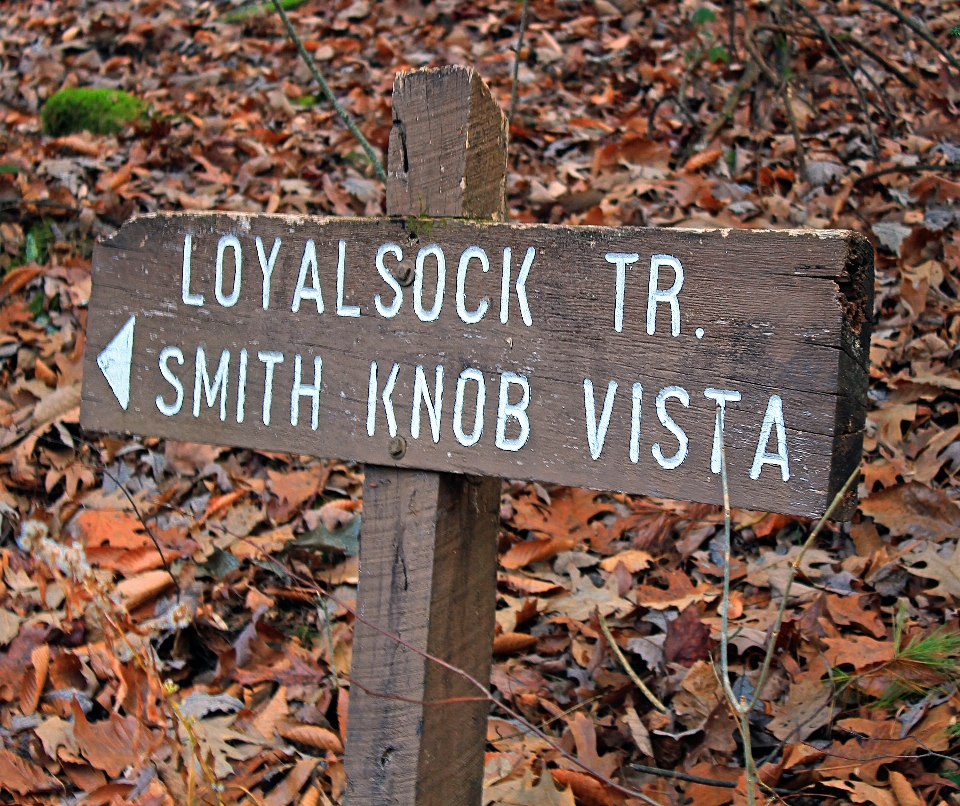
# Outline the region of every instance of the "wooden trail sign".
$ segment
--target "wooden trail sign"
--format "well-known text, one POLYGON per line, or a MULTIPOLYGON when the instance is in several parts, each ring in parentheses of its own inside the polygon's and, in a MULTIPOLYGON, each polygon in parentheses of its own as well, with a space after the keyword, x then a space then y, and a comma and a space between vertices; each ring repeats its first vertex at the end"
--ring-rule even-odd
POLYGON ((869 246, 860 236, 844 232, 644 229, 497 224, 449 219, 337 219, 216 213, 141 216, 97 250, 82 421, 88 428, 361 460, 387 465, 517 478, 720 503, 716 401, 724 403, 723 425, 733 505, 810 516, 820 515, 859 460, 866 385, 870 273, 869 246))
MULTIPOLYGON (((494 223, 504 217, 506 126, 498 106, 479 77, 465 67, 402 74, 395 85, 386 219, 356 219, 227 213, 162 214, 137 218, 95 250, 81 421, 88 429, 355 459, 367 463, 359 608, 369 620, 484 680, 488 674, 493 623, 499 477, 517 478, 720 503, 719 442, 724 436, 733 505, 808 516, 821 515, 860 459, 866 399, 873 280, 872 247, 858 234, 836 231, 757 231, 574 227, 494 223)), ((350 804, 478 803, 486 710, 483 702, 427 707, 415 703, 471 695, 463 682, 358 622, 347 752, 350 804), (362 689, 415 701, 376 698, 362 689)), ((852 494, 837 515, 852 513, 852 494)))

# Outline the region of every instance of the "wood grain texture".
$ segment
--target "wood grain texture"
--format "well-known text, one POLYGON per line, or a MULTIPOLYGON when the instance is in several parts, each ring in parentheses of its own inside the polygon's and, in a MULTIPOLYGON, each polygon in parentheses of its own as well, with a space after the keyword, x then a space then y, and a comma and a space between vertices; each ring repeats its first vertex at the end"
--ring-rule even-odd
MULTIPOLYGON (((489 674, 495 618, 496 557, 500 480, 440 473, 368 466, 364 490, 364 511, 358 607, 366 618, 407 642, 462 669, 486 684, 489 674)), ((450 698, 477 697, 479 692, 465 680, 358 621, 355 625, 351 696, 346 752, 349 804, 416 804, 420 806, 475 805, 480 803, 487 710, 487 701, 448 703, 450 698), (383 696, 369 696, 362 688, 383 696)))
POLYGON ((418 70, 401 73, 395 79, 392 104, 394 121, 389 140, 387 196, 387 209, 391 215, 444 217, 448 216, 500 220, 504 219, 507 148, 507 121, 489 89, 475 70, 464 66, 449 66, 428 70, 418 70))
MULTIPOLYGON (((458 220, 332 219, 216 213, 181 213, 138 218, 96 249, 81 420, 86 428, 353 459, 369 463, 550 482, 713 503, 721 502, 720 478, 710 470, 715 404, 703 395, 708 387, 741 391, 742 401, 728 404, 725 435, 733 506, 817 517, 858 462, 865 407, 873 275, 870 246, 858 235, 833 231, 724 231, 491 224, 458 220), (402 308, 391 320, 377 313, 374 297, 390 302, 394 295, 375 268, 376 249, 389 242, 401 245, 409 269, 421 247, 439 243, 448 264, 443 305, 437 320, 423 323, 412 309, 413 285, 404 286, 402 308), (509 371, 530 379, 529 438, 519 451, 500 450, 495 443, 500 378, 509 371), (655 253, 680 259, 686 277, 679 296, 681 333, 671 336, 668 306, 659 305, 654 335, 646 333, 649 265, 655 253), (453 434, 452 418, 458 375, 470 366, 483 372, 486 391, 482 434, 475 446, 463 446, 453 434), (96 364, 96 356, 133 315, 137 316, 129 407, 123 411, 96 364), (785 484, 775 467, 765 466, 757 480, 749 478, 766 409, 773 393, 782 397, 791 476, 785 484), (203 344, 212 379, 221 350, 231 351, 226 420, 202 398, 197 418, 193 414, 196 349, 203 344), (243 282, 237 304, 227 309, 214 300, 214 270, 218 238, 233 233, 242 245, 243 282), (378 392, 382 392, 394 363, 400 364, 392 400, 399 434, 407 440, 405 456, 393 459, 383 402, 378 396, 374 436, 366 428, 370 361, 378 362, 378 392), (654 443, 671 455, 679 443, 658 419, 654 401, 658 390, 677 385, 690 392, 688 409, 671 399, 666 409, 689 438, 689 454, 676 469, 661 468, 652 453, 654 443), (500 322, 501 271, 504 246, 512 247, 512 282, 528 246, 537 250, 526 286, 532 325, 522 322, 515 286, 511 285, 507 324, 500 322), (323 378, 317 431, 310 427, 310 402, 303 397, 296 427, 288 417, 296 353, 303 356, 305 383, 312 383, 314 355, 323 357, 323 378), (420 403, 421 437, 412 438, 414 379, 419 364, 433 395, 437 365, 445 367, 439 442, 433 442, 426 405, 420 403), (487 298, 490 308, 477 324, 464 324, 456 310, 456 274, 460 254, 469 246, 482 246, 491 261, 487 274, 472 260, 465 288, 470 310, 487 298), (609 380, 618 382, 601 455, 593 460, 588 446, 584 378, 592 379, 598 420, 609 380), (308 299, 290 311, 306 239, 315 241, 325 312, 308 299), (185 363, 167 362, 184 386, 183 408, 171 417, 160 413, 155 398, 174 403, 174 389, 159 373, 158 353, 170 344, 182 348, 185 363), (614 330, 615 268, 604 258, 607 252, 636 253, 640 259, 626 268, 623 332, 614 330), (193 234, 192 290, 206 296, 202 309, 181 304, 181 267, 185 233, 193 234), (262 310, 262 278, 255 242, 259 235, 268 254, 276 236, 282 239, 272 277, 270 310, 262 310), (286 359, 275 367, 270 425, 260 417, 266 374, 257 351, 280 350, 286 359), (629 460, 633 382, 643 384, 638 463, 629 460), (338 241, 345 241, 344 304, 360 306, 357 318, 336 315, 338 241), (239 350, 249 352, 244 423, 236 423, 239 350)), ((424 306, 432 305, 437 263, 425 262, 424 306)), ((462 423, 470 431, 477 385, 470 383, 462 423)))
MULTIPOLYGON (((495 619, 497 543, 501 479, 366 465, 358 606, 367 620, 488 685, 495 619)), ((350 805, 477 806, 481 800, 488 702, 480 701, 446 702, 481 694, 468 681, 366 625, 355 622, 352 685, 345 764, 348 777, 347 799, 350 805), (369 695, 369 691, 395 696, 394 700, 369 695)), ((502 217, 504 209, 506 122, 484 82, 469 68, 443 68, 399 75, 394 86, 394 147, 400 134, 406 151, 390 150, 387 194, 390 215, 440 214, 502 217)))

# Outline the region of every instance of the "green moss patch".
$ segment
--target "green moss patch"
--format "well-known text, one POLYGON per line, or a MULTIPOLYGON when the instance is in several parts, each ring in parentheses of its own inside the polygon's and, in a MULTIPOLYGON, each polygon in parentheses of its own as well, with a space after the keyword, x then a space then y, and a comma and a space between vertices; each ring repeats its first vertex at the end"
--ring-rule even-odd
POLYGON ((129 123, 145 117, 147 108, 143 101, 123 91, 103 88, 68 88, 55 93, 46 101, 41 114, 44 133, 50 136, 61 136, 81 131, 88 131, 95 134, 115 133, 129 123))

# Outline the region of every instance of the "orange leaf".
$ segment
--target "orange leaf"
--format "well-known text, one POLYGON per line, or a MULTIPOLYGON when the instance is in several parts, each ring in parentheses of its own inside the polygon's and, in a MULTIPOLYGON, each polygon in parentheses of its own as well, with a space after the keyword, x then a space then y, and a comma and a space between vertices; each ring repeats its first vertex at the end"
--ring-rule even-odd
POLYGON ((109 545, 116 548, 135 549, 153 544, 139 519, 125 511, 97 510, 81 510, 74 519, 72 525, 76 538, 87 548, 109 545))
POLYGON ((23 795, 35 792, 46 792, 61 789, 61 784, 55 779, 45 773, 43 769, 26 759, 4 748, 0 748, 0 788, 23 795))
POLYGON ((114 711, 110 713, 108 719, 93 723, 89 722, 75 698, 71 705, 74 718, 74 736, 81 751, 91 765, 106 772, 109 777, 116 779, 126 767, 140 764, 157 740, 156 732, 148 729, 132 716, 122 717, 114 711))
POLYGON ((154 570, 123 581, 116 585, 116 591, 124 605, 130 610, 134 609, 174 584, 174 580, 166 570, 154 570))
POLYGON ((28 265, 16 268, 12 270, 5 276, 0 284, 0 300, 4 299, 20 290, 30 282, 41 274, 43 270, 41 267, 28 265))
POLYGON ((683 171, 689 173, 698 170, 711 164, 721 157, 723 153, 722 147, 713 147, 705 150, 691 157, 684 166, 683 171))
POLYGON ((510 654, 516 652, 522 651, 531 647, 537 643, 538 638, 532 635, 513 632, 508 632, 494 637, 493 650, 495 654, 510 654))
POLYGON ((329 750, 340 755, 343 751, 343 747, 339 738, 331 731, 320 726, 298 724, 292 725, 278 725, 276 732, 283 738, 323 750, 329 750))
POLYGON ((553 538, 545 540, 530 540, 515 544, 505 553, 501 560, 501 565, 505 568, 513 570, 529 564, 549 559, 566 550, 572 549, 576 544, 576 540, 571 537, 568 538, 553 538))
POLYGON ((44 644, 35 648, 31 655, 32 665, 25 675, 20 690, 20 700, 21 710, 24 715, 32 714, 36 711, 47 677, 50 655, 49 645, 44 644))

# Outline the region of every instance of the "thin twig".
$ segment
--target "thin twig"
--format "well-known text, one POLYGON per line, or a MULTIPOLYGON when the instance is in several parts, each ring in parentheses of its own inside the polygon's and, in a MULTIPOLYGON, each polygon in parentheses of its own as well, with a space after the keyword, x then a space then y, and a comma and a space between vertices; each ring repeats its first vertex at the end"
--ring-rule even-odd
POLYGON ((818 16, 808 9, 801 2, 796 5, 811 21, 821 34, 828 45, 835 58, 854 87, 860 100, 871 145, 875 155, 879 160, 880 148, 871 122, 869 105, 862 87, 856 80, 854 75, 840 53, 833 38, 823 25, 818 16))
MULTIPOLYGON (((721 681, 723 690, 733 711, 737 717, 739 730, 743 744, 747 806, 755 806, 757 776, 752 750, 749 716, 753 705, 748 706, 744 697, 737 698, 730 683, 728 653, 728 615, 730 596, 731 556, 731 514, 724 435, 724 410, 718 402, 716 409, 716 426, 720 439, 721 476, 724 516, 724 540, 723 589, 721 603, 721 681)), ((750 48, 749 43, 744 46, 750 48)))
POLYGON ((604 616, 597 609, 596 613, 603 634, 609 646, 631 679, 649 701, 662 713, 667 713, 668 709, 660 700, 646 685, 636 673, 625 657, 614 639, 604 616))
POLYGON ((748 62, 740 79, 729 93, 721 110, 704 132, 699 141, 698 145, 704 148, 712 141, 723 127, 730 121, 742 95, 756 80, 759 73, 759 67, 753 58, 748 62))
POLYGON ((869 3, 885 10, 897 17, 899 21, 914 31, 937 51, 956 69, 960 72, 960 61, 946 50, 923 26, 902 12, 893 5, 885 0, 867 0, 869 3))
POLYGON ((386 184, 387 179, 386 172, 382 163, 370 143, 360 130, 351 115, 342 105, 334 94, 298 35, 281 4, 281 0, 272 0, 273 4, 281 18, 288 34, 324 94, 330 102, 341 119, 360 144, 374 168, 378 178, 386 184))
POLYGON ((895 166, 867 173, 855 179, 853 184, 858 185, 886 175, 898 173, 927 172, 925 171, 952 173, 960 172, 960 163, 949 163, 940 165, 931 163, 921 163, 914 165, 909 165, 895 166))
MULTIPOLYGON (((177 601, 179 604, 181 597, 181 589, 178 581, 171 569, 164 555, 158 539, 152 530, 148 525, 131 494, 127 491, 123 483, 109 471, 107 469, 105 463, 101 467, 101 471, 116 484, 118 488, 125 496, 133 509, 135 514, 147 533, 154 545, 157 551, 164 569, 168 574, 173 582, 177 592, 177 601)), ((88 446, 93 447, 90 443, 86 443, 88 446)))
POLYGON ((518 76, 524 37, 527 21, 529 5, 529 0, 523 0, 520 24, 515 54, 511 93, 511 98, 508 119, 508 126, 512 121, 515 113, 518 91, 518 76))
POLYGON ((757 686, 750 704, 750 710, 758 703, 762 688, 766 681, 778 639, 793 582, 804 557, 827 521, 841 502, 852 485, 860 477, 860 469, 857 467, 834 497, 827 509, 803 545, 798 555, 791 564, 788 578, 783 592, 773 630, 768 645, 767 650, 758 680, 757 686))
MULTIPOLYGON (((659 777, 667 778, 682 781, 688 783, 695 783, 713 787, 734 789, 738 782, 694 775, 687 773, 634 763, 630 763, 630 767, 638 771, 659 777)), ((802 790, 794 790, 778 787, 769 787, 772 792, 782 795, 796 795, 802 790)))
MULTIPOLYGON (((920 84, 900 69, 885 57, 869 46, 845 33, 833 35, 836 40, 859 50, 875 61, 904 84, 915 90, 920 84)), ((789 28, 783 26, 768 24, 757 24, 754 29, 776 32, 800 38, 824 40, 818 31, 789 28)))

